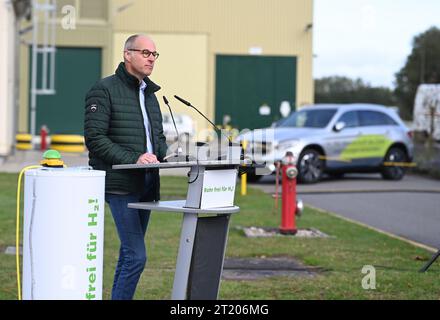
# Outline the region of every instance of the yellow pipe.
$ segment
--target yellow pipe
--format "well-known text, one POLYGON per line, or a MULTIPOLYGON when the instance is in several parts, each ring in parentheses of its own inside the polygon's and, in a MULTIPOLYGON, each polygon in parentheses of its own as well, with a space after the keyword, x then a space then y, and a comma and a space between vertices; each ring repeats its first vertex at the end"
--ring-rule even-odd
POLYGON ((80 153, 85 152, 86 148, 85 150, 84 136, 78 135, 52 135, 51 138, 51 149, 53 149, 62 152, 67 152, 80 153))
POLYGON ((32 142, 32 136, 29 134, 17 134, 16 137, 16 149, 21 150, 32 150, 32 145, 31 140, 32 142))
MULTIPOLYGON (((247 173, 245 173, 241 175, 241 195, 243 196, 247 195, 247 173)), ((246 150, 247 146, 247 141, 245 140, 243 140, 242 145, 243 149, 246 150)))
POLYGON ((38 165, 31 165, 33 166, 28 166, 21 170, 21 171, 18 178, 17 197, 17 201, 16 222, 16 266, 17 280, 18 296, 18 300, 22 300, 21 293, 20 269, 19 248, 19 241, 20 219, 20 197, 21 181, 23 173, 29 169, 40 168, 42 167, 38 165))
POLYGON ((412 162, 384 162, 383 165, 386 166, 391 166, 408 167, 416 167, 417 165, 416 163, 412 162))

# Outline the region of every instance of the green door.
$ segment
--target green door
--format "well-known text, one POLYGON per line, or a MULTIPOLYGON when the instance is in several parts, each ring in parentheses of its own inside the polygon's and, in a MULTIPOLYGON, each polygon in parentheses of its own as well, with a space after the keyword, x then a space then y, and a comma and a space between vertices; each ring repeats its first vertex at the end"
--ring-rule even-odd
POLYGON ((256 56, 242 56, 216 55, 216 83, 215 106, 215 118, 216 124, 222 124, 225 116, 230 116, 230 125, 241 130, 246 128, 252 129, 270 126, 273 122, 281 118, 280 106, 283 101, 287 101, 290 105, 293 112, 296 108, 296 57, 256 56), (264 104, 270 108, 270 114, 267 115, 268 107, 261 108, 264 104), (265 109, 266 114, 260 115, 260 109, 265 109))
MULTIPOLYGON (((36 134, 38 134, 42 125, 46 125, 49 129, 51 134, 78 134, 83 135, 84 103, 85 95, 94 83, 101 78, 101 48, 84 48, 58 47, 56 52, 55 83, 56 95, 37 95, 37 101, 36 124, 36 134)), ((40 71, 42 63, 41 55, 39 55, 38 67, 40 71)), ((30 127, 30 104, 29 102, 29 129, 30 127)), ((31 51, 30 58, 32 57, 32 49, 31 51)), ((41 70, 39 77, 41 80, 41 70)))

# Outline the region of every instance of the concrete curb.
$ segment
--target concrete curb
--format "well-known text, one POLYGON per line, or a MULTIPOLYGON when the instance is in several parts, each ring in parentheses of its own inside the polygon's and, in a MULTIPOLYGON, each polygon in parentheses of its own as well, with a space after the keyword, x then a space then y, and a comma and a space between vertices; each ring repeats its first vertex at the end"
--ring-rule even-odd
POLYGON ((388 232, 354 220, 347 218, 336 213, 318 208, 307 204, 307 207, 311 208, 319 212, 324 213, 354 224, 358 225, 377 232, 388 236, 394 239, 400 240, 407 243, 412 245, 426 250, 430 252, 435 253, 439 250, 438 249, 406 238, 399 236, 393 234, 388 232))

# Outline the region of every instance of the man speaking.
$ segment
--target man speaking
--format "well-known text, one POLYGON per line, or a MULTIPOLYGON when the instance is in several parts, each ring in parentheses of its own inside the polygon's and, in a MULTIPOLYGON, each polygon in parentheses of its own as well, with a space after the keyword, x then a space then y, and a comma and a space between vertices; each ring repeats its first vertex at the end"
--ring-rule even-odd
POLYGON ((160 197, 159 192, 160 185, 158 169, 113 170, 111 165, 122 164, 147 164, 162 161, 166 154, 167 147, 162 125, 162 117, 155 93, 161 88, 149 79, 159 54, 153 41, 146 35, 133 35, 126 40, 123 53, 124 61, 119 64, 115 74, 97 82, 86 95, 84 131, 86 145, 89 151, 89 164, 94 170, 106 170, 106 181, 105 200, 109 204, 116 226, 120 242, 119 260, 116 267, 112 291, 112 299, 132 299, 138 282, 147 260, 146 248, 144 239, 151 211, 126 208, 128 203, 144 201, 158 201, 160 197))

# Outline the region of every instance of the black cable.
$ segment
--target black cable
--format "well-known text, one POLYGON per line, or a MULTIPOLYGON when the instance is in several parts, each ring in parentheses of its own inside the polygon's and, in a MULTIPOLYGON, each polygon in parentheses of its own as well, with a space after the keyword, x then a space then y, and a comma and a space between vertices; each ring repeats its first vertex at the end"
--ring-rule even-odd
POLYGON ((188 182, 188 184, 192 184, 193 183, 198 179, 199 175, 199 159, 198 154, 199 150, 196 145, 197 152, 196 153, 196 160, 197 172, 196 176, 193 180, 188 182))

